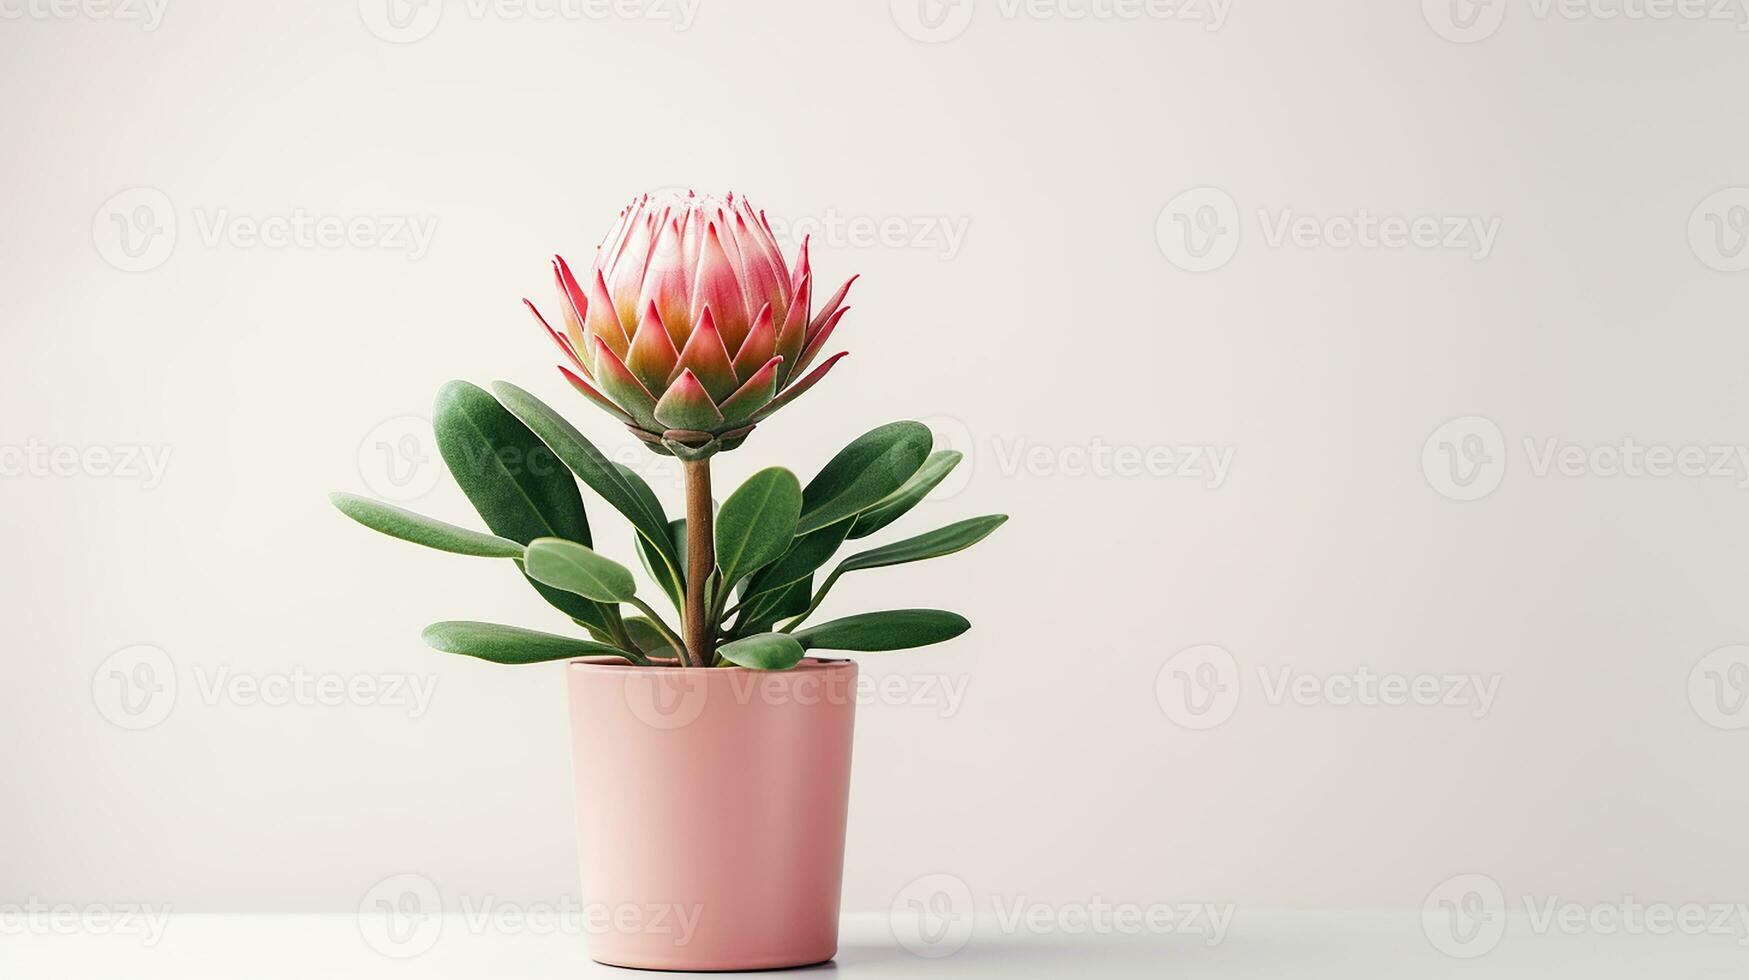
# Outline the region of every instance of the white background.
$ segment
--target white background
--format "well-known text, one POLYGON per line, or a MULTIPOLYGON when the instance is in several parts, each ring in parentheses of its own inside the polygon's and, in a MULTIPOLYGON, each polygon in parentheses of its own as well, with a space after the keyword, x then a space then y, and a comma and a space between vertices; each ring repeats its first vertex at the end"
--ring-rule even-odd
MULTIPOLYGON (((1493 878, 1509 901, 1744 901, 1748 657, 1708 652, 1746 641, 1749 416, 1746 225, 1749 178, 1749 36, 1736 21, 1547 15, 1526 4, 1464 32, 1440 4, 1236 2, 1229 8, 1069 19, 1083 4, 941 6, 935 31, 908 4, 702 1, 683 30, 668 5, 540 19, 518 8, 413 8, 401 32, 368 0, 276 4, 170 0, 155 28, 107 9, 0 0, 1 170, 0 525, 7 635, 0 699, 0 902, 159 903, 190 911, 351 911, 385 877, 419 873, 445 896, 547 901, 577 888, 561 667, 504 668, 432 653, 417 638, 426 622, 466 617, 559 629, 563 622, 503 567, 383 540, 334 513, 328 490, 411 495, 416 510, 476 525, 426 440, 402 451, 445 379, 512 379, 560 406, 596 441, 638 464, 677 511, 676 475, 564 386, 520 296, 550 304, 549 254, 585 258, 631 195, 660 187, 736 190, 814 238, 821 278, 863 274, 837 339, 853 353, 825 383, 718 463, 719 486, 775 463, 808 475, 858 432, 896 418, 924 418, 969 459, 948 489, 881 539, 997 510, 1014 518, 984 545, 950 559, 847 578, 827 612, 932 604, 962 611, 976 628, 947 647, 866 659, 904 694, 861 710, 845 910, 882 913, 920 875, 955 875, 978 903, 1219 902, 1242 908, 1413 907, 1458 874, 1493 878), (1490 704, 1368 705, 1273 693, 1283 669, 1335 688, 1360 673, 1479 677, 1497 691, 1490 704), (1339 246, 1343 228, 1276 241, 1276 221, 1363 213, 1389 221, 1472 219, 1497 230, 1488 248, 1339 246), (429 706, 260 704, 213 683, 303 674, 435 683, 429 706), (1595 449, 1628 441, 1728 459, 1729 475, 1621 475, 1595 449), (1214 728, 1188 713, 1176 652, 1198 646, 1224 687, 1214 728), (357 223, 349 241, 261 245, 247 231, 303 214, 357 223), (1135 469, 1158 446, 1233 453, 1224 479, 1135 469), (169 454, 160 481, 99 462, 90 447, 169 454), (153 727, 118 703, 122 675, 158 684, 153 727), (129 256, 118 228, 144 206, 160 251, 129 256), (434 231, 424 252, 371 236, 405 217, 434 231), (1550 440, 1591 454, 1566 469, 1539 466, 1550 440), (1185 222, 1214 245, 1200 260, 1183 249, 1185 222), (161 649, 140 676, 128 648, 161 649)), ((629 531, 596 501, 596 540, 629 562, 629 531)))

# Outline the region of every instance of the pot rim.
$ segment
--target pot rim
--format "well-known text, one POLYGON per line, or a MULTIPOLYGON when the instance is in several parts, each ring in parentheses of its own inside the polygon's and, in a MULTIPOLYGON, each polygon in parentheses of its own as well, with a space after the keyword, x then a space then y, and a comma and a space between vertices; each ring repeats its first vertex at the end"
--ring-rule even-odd
POLYGON ((620 671, 635 671, 641 673, 665 674, 684 673, 688 674, 743 673, 776 676, 839 670, 855 669, 856 661, 846 658, 825 658, 808 656, 788 670, 776 671, 754 670, 734 665, 721 667, 703 668, 661 664, 646 666, 632 664, 619 657, 598 656, 575 659, 566 662, 567 671, 578 670, 590 674, 620 671))

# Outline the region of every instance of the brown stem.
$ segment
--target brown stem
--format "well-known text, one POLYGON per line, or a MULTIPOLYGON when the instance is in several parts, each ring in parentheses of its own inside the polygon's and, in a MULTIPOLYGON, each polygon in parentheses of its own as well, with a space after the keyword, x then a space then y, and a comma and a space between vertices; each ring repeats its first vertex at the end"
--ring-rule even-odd
POLYGON ((687 558, 684 629, 688 657, 692 666, 709 667, 714 656, 714 639, 707 613, 706 586, 715 569, 712 501, 709 462, 708 458, 685 461, 683 467, 687 512, 687 558))

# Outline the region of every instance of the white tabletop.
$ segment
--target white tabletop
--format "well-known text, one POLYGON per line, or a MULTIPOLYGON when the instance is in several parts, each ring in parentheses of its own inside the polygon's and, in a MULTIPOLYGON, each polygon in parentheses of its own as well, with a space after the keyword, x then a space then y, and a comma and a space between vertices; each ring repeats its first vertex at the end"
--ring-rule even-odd
MULTIPOLYGON (((1044 935, 990 918, 977 918, 970 932, 927 947, 897 934, 885 917, 847 917, 838 956, 832 964, 795 971, 853 978, 905 977, 1302 978, 1421 980, 1428 978, 1667 977, 1685 980, 1738 980, 1749 975, 1749 950, 1739 934, 1573 934, 1514 914, 1498 937, 1461 950, 1482 955, 1464 959, 1442 952, 1429 940, 1420 912, 1292 912, 1239 910, 1217 942, 1210 933, 1044 935)), ((581 936, 522 926, 509 928, 451 913, 421 927, 424 939, 387 948, 370 923, 352 915, 178 914, 160 922, 156 937, 141 929, 120 935, 41 920, 7 923, 0 931, 0 976, 33 980, 205 980, 304 980, 337 978, 560 978, 657 975, 603 967, 586 959, 581 936)))

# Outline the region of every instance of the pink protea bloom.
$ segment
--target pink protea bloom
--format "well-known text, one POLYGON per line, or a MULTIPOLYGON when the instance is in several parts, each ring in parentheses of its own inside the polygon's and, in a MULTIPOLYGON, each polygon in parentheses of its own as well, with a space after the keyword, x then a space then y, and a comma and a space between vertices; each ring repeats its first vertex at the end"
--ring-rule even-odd
POLYGON ((845 353, 836 353, 810 370, 848 307, 842 306, 854 276, 814 312, 812 273, 805 239, 791 270, 764 215, 733 194, 721 199, 689 193, 663 202, 642 195, 623 210, 581 282, 561 256, 552 265, 560 293, 564 332, 555 330, 529 300, 524 301, 569 360, 559 368, 578 391, 615 417, 658 452, 698 457, 737 447, 755 425, 816 384, 845 353))

